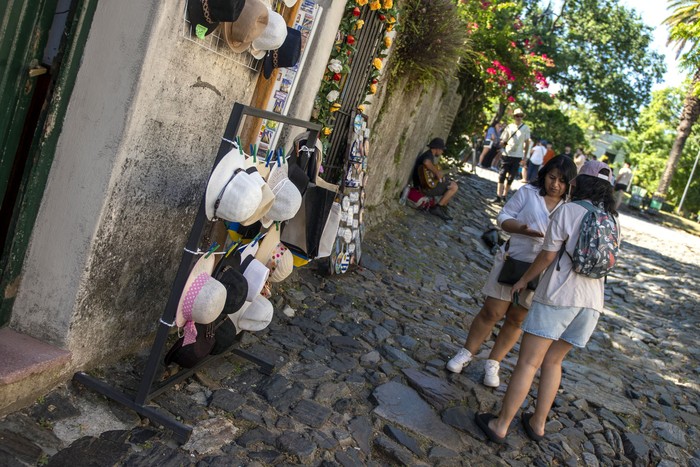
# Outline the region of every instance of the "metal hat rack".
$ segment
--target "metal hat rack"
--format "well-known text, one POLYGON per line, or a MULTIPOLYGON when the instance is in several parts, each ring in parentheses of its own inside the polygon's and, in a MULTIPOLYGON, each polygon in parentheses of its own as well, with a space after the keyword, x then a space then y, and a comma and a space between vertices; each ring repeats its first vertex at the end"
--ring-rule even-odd
MULTIPOLYGON (((194 263, 204 228, 208 220, 205 213, 205 195, 203 194, 199 209, 183 252, 181 261, 165 308, 159 321, 156 336, 144 369, 136 395, 127 395, 116 388, 84 372, 75 373, 74 380, 127 407, 156 423, 172 431, 175 439, 183 444, 188 441, 192 431, 191 427, 176 420, 153 407, 145 405, 148 401, 164 392, 170 387, 190 377, 199 369, 229 353, 233 353, 258 365, 261 372, 271 375, 274 370, 274 364, 237 347, 235 342, 227 352, 205 358, 191 369, 183 369, 161 382, 155 384, 155 378, 162 361, 163 351, 170 331, 174 322, 177 308, 184 286, 194 263)), ((230 150, 233 142, 240 129, 244 116, 256 117, 307 129, 309 131, 308 144, 313 148, 322 125, 235 103, 232 109, 212 170, 230 150)))

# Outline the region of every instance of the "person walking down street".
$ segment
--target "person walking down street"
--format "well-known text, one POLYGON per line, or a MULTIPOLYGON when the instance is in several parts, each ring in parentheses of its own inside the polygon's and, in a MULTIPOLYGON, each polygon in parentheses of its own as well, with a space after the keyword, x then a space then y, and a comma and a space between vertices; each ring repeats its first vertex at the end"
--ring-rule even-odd
POLYGON ((627 189, 632 178, 632 173, 629 162, 624 162, 623 167, 619 170, 617 178, 614 187, 615 209, 618 210, 622 202, 624 193, 627 189))
MULTIPOLYGON (((572 259, 581 233, 582 218, 595 206, 614 218, 617 214, 614 204, 612 187, 610 183, 611 169, 601 161, 588 161, 572 183, 572 201, 558 208, 552 215, 542 248, 530 267, 512 289, 513 296, 524 293, 528 282, 545 272, 535 292, 531 308, 522 326, 524 333, 516 366, 505 394, 499 415, 480 413, 475 416, 476 423, 493 442, 503 443, 510 425, 529 392, 536 372, 541 370, 534 413, 522 414, 521 420, 525 433, 536 442, 544 438, 546 420, 558 391, 561 379, 562 362, 573 346, 584 348, 593 332, 604 304, 604 277, 595 278, 574 271, 572 259)), ((615 220, 616 229, 611 229, 605 239, 619 243, 619 226, 615 220)))
POLYGON ((495 124, 489 127, 485 136, 484 145, 483 149, 479 158, 478 167, 495 169, 500 159, 501 146, 500 145, 500 138, 503 127, 503 122, 496 122, 495 124))
POLYGON ((506 126, 501 135, 501 145, 503 152, 500 168, 495 202, 505 202, 513 180, 517 177, 519 168, 525 165, 525 156, 529 154, 530 140, 530 128, 523 122, 524 114, 522 110, 518 108, 513 112, 514 122, 506 126))
POLYGON ((530 183, 537 179, 540 167, 543 163, 546 152, 546 148, 547 140, 540 140, 532 149, 529 156, 527 160, 527 182, 530 183))
POLYGON ((443 138, 434 138, 428 145, 428 150, 418 156, 414 165, 412 176, 413 182, 413 186, 421 190, 424 195, 434 197, 440 196, 441 197, 437 204, 428 210, 429 212, 445 220, 450 220, 452 219, 447 210, 447 205, 458 190, 458 186, 456 182, 445 177, 437 165, 436 159, 442 155, 446 147, 443 138))
POLYGON ((534 291, 526 289, 520 294, 519 301, 512 302, 510 286, 497 282, 507 255, 519 261, 532 262, 542 246, 544 233, 546 231, 550 213, 562 204, 568 191, 569 183, 576 175, 576 168, 571 159, 564 157, 556 157, 542 168, 535 181, 520 188, 505 205, 497 217, 498 224, 505 231, 511 233, 510 241, 496 255, 494 264, 482 292, 487 296, 483 306, 471 324, 465 344, 446 365, 448 370, 455 373, 460 373, 464 366, 468 364, 491 333, 495 325, 505 316, 505 320, 498 335, 485 366, 484 385, 497 388, 500 384, 499 372, 500 363, 517 341, 521 333, 520 326, 528 311, 534 291))
POLYGON ((587 158, 585 154, 584 153, 582 148, 578 148, 574 157, 574 161, 577 167, 577 169, 579 172, 587 160, 587 158))

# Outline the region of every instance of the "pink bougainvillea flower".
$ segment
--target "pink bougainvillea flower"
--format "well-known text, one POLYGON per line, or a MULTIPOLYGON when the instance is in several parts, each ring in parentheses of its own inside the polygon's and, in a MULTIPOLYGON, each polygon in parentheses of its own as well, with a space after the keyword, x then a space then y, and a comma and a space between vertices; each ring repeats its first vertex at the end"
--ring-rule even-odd
POLYGON ((508 95, 507 100, 512 103, 513 101, 514 103, 515 99, 513 96, 509 96, 508 95))

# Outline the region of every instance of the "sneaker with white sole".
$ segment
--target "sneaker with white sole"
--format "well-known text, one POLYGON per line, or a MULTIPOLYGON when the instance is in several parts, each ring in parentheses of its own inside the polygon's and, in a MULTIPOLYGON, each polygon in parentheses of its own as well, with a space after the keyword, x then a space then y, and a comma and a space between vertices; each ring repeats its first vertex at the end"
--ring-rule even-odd
POLYGON ((500 367, 500 363, 495 360, 488 359, 485 363, 485 374, 483 384, 488 387, 497 388, 500 384, 499 371, 500 367))
POLYGON ((455 356, 447 362, 446 368, 450 371, 454 373, 461 373, 463 367, 467 365, 472 359, 472 354, 466 348, 461 348, 455 356))

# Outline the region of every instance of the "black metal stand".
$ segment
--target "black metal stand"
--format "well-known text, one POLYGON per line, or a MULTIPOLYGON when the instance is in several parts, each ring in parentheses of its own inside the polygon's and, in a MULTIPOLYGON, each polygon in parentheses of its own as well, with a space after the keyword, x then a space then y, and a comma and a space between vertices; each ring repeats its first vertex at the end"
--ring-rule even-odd
MULTIPOLYGON (((179 422, 153 408, 145 405, 149 400, 165 391, 171 386, 189 377, 202 367, 226 355, 228 352, 206 358, 192 369, 184 369, 154 387, 154 381, 162 356, 170 330, 174 321, 178 303, 196 255, 192 252, 197 252, 207 218, 205 212, 205 194, 202 200, 187 242, 165 309, 159 322, 157 333, 149 355, 137 393, 134 397, 130 397, 111 386, 83 372, 79 372, 74 375, 74 380, 129 408, 172 431, 177 441, 185 443, 191 434, 192 427, 179 422)), ((229 118, 212 170, 230 150, 245 115, 284 123, 309 130, 307 145, 314 148, 321 125, 293 118, 235 103, 229 118)), ((270 375, 274 370, 274 364, 264 360, 238 348, 232 348, 230 351, 258 365, 263 373, 270 375)))

